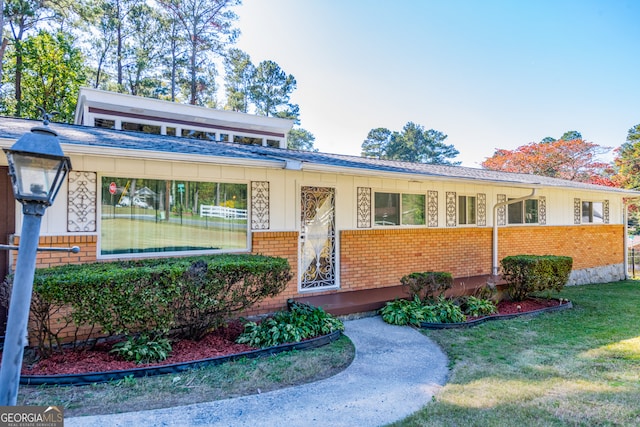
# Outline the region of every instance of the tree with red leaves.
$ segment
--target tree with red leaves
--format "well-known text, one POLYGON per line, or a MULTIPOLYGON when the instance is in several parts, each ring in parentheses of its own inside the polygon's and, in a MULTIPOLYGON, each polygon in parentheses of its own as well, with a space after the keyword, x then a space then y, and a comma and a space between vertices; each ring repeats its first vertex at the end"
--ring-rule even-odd
POLYGON ((613 178, 614 172, 612 165, 595 159, 598 155, 606 153, 610 149, 584 140, 578 132, 566 132, 561 139, 555 140, 551 138, 546 138, 540 143, 533 142, 519 147, 513 150, 497 149, 492 157, 488 158, 481 164, 483 168, 500 171, 533 174, 609 186, 618 186, 613 178))

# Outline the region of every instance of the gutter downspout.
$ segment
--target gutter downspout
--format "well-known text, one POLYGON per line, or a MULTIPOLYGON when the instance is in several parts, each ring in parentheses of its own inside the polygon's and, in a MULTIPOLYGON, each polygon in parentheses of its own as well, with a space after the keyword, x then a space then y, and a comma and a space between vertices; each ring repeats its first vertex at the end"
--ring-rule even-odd
POLYGON ((493 208, 493 240, 492 273, 494 276, 498 276, 498 235, 497 212, 500 207, 501 207, 531 199, 536 195, 537 189, 533 187, 531 194, 529 195, 514 199, 503 202, 496 203, 493 208))

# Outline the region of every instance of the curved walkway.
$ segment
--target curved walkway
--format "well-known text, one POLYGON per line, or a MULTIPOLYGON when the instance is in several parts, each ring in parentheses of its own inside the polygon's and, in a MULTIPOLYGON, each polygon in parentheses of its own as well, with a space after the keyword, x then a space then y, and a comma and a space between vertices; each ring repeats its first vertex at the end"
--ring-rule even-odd
POLYGON ((245 426, 249 427, 285 425, 289 427, 306 426, 378 426, 399 420, 422 408, 445 382, 448 373, 446 357, 437 345, 413 328, 388 325, 377 316, 354 320, 345 321, 345 333, 355 345, 356 353, 353 363, 346 369, 333 377, 309 384, 287 388, 261 394, 172 408, 118 414, 69 418, 65 420, 65 426, 173 426, 245 426))

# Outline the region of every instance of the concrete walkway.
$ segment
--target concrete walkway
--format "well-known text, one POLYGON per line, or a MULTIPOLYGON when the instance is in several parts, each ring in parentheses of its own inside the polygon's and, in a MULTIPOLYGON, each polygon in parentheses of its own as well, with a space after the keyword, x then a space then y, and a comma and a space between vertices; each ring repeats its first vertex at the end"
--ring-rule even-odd
POLYGON ((361 427, 378 426, 400 420, 417 411, 426 404, 445 382, 448 373, 447 359, 438 346, 419 332, 411 328, 388 325, 377 316, 345 321, 345 333, 355 345, 356 353, 354 361, 347 369, 328 379, 304 385, 282 389, 256 395, 179 407, 109 415, 70 418, 65 420, 65 427, 84 426, 234 426, 284 426, 288 427, 307 426, 357 426, 361 427))

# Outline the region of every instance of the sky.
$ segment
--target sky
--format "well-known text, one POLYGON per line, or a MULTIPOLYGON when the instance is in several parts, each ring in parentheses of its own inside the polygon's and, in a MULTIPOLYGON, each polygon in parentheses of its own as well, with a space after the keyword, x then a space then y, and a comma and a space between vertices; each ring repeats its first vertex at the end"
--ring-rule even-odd
MULTIPOLYGON (((613 149, 624 143, 629 129, 640 122, 640 0, 243 0, 243 4, 233 9, 239 17, 236 26, 242 32, 235 46, 249 54, 254 65, 265 60, 275 61, 283 71, 294 76, 298 84, 290 100, 300 106, 300 126, 315 135, 314 147, 323 152, 360 155, 362 143, 371 129, 381 127, 400 132, 408 121, 449 135, 445 141, 461 152, 454 160, 461 161, 463 166, 477 167, 498 148, 511 149, 548 137, 559 138, 565 131, 576 130, 588 141, 613 149)), ((613 159, 612 151, 601 157, 605 162, 613 159)))

